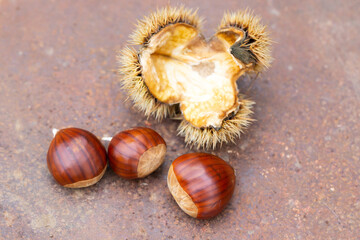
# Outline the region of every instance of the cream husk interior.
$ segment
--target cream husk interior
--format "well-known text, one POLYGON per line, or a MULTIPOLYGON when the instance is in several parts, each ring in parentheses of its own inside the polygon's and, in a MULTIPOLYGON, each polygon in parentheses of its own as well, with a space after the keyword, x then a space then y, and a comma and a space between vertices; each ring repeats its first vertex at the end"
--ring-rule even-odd
POLYGON ((207 42, 200 33, 199 30, 187 24, 181 23, 177 23, 167 26, 152 36, 148 44, 140 51, 140 63, 142 67, 142 72, 144 80, 152 95, 160 101, 169 104, 175 104, 180 103, 180 107, 185 119, 197 128, 208 127, 220 128, 224 119, 232 112, 236 112, 240 104, 237 96, 238 92, 236 85, 236 81, 250 66, 246 66, 231 55, 229 51, 230 46, 243 36, 243 32, 233 28, 225 29, 219 32, 207 42))

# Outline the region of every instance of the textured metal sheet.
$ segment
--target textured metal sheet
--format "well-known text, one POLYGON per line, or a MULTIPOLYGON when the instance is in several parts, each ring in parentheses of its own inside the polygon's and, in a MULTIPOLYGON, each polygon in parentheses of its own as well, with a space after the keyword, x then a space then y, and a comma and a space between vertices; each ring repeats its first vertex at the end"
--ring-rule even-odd
MULTIPOLYGON (((357 239, 360 235, 360 149, 360 70, 360 32, 359 1, 313 1, 309 0, 301 1, 222 1, 188 0, 183 2, 186 6, 199 8, 199 13, 206 18, 204 32, 208 37, 214 32, 225 10, 250 8, 263 17, 263 21, 268 25, 276 42, 273 54, 276 59, 271 69, 262 75, 250 93, 256 103, 254 116, 257 120, 236 145, 227 145, 212 152, 230 163, 236 169, 237 181, 234 195, 226 210, 213 220, 201 221, 190 218, 177 207, 166 186, 166 174, 172 160, 181 155, 193 151, 186 148, 182 138, 176 136, 177 123, 169 119, 159 123, 152 119, 147 119, 133 109, 131 102, 124 102, 126 95, 120 90, 115 71, 117 67, 115 56, 117 50, 124 46, 136 20, 159 6, 166 6, 169 1, 98 1, 0 0, 0 239, 253 239, 357 239), (86 129, 99 136, 110 136, 121 130, 134 126, 149 126, 158 131, 168 143, 168 151, 165 164, 151 176, 141 180, 130 181, 119 178, 109 169, 102 180, 93 187, 77 190, 61 188, 52 178, 47 169, 46 152, 52 137, 51 128, 60 127, 73 126, 86 129)), ((239 87, 246 88, 248 80, 239 87)))

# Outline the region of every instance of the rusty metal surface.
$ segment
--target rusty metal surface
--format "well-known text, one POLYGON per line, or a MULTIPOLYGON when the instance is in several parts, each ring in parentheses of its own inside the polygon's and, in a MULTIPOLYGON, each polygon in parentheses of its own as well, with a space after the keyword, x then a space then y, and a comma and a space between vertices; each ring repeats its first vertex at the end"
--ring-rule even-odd
POLYGON ((250 93, 256 103, 254 116, 257 120, 236 145, 227 145, 212 152, 230 163, 236 169, 237 181, 234 196, 225 211, 214 219, 205 221, 192 219, 183 213, 172 198, 166 186, 166 174, 172 160, 190 150, 184 146, 183 139, 175 135, 177 123, 169 119, 159 123, 152 119, 148 120, 133 109, 131 102, 124 102, 126 96, 119 88, 115 71, 116 67, 115 51, 124 46, 135 21, 159 6, 165 6, 169 1, 98 1, 0 0, 0 239, 319 239, 357 239, 360 235, 360 149, 360 70, 360 32, 359 1, 310 1, 259 1, 183 1, 186 6, 199 8, 199 13, 206 18, 205 33, 209 37, 218 25, 224 11, 249 7, 262 16, 276 42, 273 54, 276 60, 271 69, 261 76, 250 93), (158 131, 168 143, 168 151, 165 164, 152 175, 142 180, 130 181, 119 178, 109 168, 100 183, 85 189, 75 190, 62 188, 51 178, 46 165, 46 152, 52 137, 51 128, 60 127, 74 126, 86 129, 99 136, 110 136, 121 130, 134 126, 149 126, 158 131))

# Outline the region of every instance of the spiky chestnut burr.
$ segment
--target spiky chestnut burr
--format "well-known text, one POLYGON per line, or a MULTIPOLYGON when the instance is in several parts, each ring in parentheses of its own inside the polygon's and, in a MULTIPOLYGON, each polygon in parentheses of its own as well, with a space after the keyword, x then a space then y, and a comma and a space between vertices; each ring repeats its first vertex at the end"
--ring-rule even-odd
POLYGON ((182 7, 178 8, 167 7, 156 12, 138 22, 137 28, 132 35, 130 43, 139 46, 139 49, 125 47, 119 54, 120 70, 123 86, 128 92, 135 105, 148 116, 152 115, 159 119, 169 116, 183 119, 177 132, 185 138, 186 143, 192 146, 208 148, 214 148, 219 144, 234 141, 251 122, 251 107, 255 103, 240 95, 236 86, 236 81, 241 75, 253 72, 258 73, 269 67, 271 61, 270 50, 271 41, 266 31, 266 27, 260 23, 260 19, 256 17, 248 10, 225 14, 218 30, 210 40, 206 40, 200 32, 201 19, 196 15, 196 11, 182 7))

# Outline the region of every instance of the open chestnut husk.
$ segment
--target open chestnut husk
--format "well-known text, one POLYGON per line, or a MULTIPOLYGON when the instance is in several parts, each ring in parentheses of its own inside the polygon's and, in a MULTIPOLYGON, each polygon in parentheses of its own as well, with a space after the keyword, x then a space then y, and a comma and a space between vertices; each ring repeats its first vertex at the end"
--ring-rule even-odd
POLYGON ((214 217, 220 213, 225 207, 231 198, 233 194, 235 186, 235 174, 233 169, 230 165, 220 158, 214 155, 205 153, 189 153, 181 156, 174 160, 168 172, 167 184, 170 191, 177 203, 183 211, 192 217, 200 219, 206 219, 214 217))
POLYGON ((239 90, 236 83, 240 76, 247 74, 257 74, 262 72, 270 66, 272 60, 270 48, 272 43, 265 25, 261 23, 260 18, 248 10, 225 13, 217 31, 210 39, 206 39, 201 32, 202 19, 198 16, 196 11, 182 7, 165 7, 140 20, 131 36, 130 44, 121 51, 118 57, 121 64, 120 69, 124 89, 128 92, 129 98, 133 100, 135 106, 147 116, 153 116, 158 119, 172 117, 181 120, 177 131, 179 135, 183 136, 186 143, 197 148, 214 148, 222 143, 233 142, 240 136, 252 121, 251 117, 253 101, 249 100, 239 90))
POLYGON ((147 176, 153 172, 163 163, 166 152, 166 144, 163 138, 155 131, 149 128, 139 127, 120 132, 114 136, 109 144, 108 149, 109 164, 116 174, 124 178, 129 179, 142 178, 147 176))
POLYGON ((80 188, 92 185, 98 182, 105 173, 107 165, 107 160, 106 151, 104 147, 97 137, 91 133, 85 130, 77 128, 66 128, 58 131, 50 144, 47 155, 47 163, 49 171, 57 182, 64 187, 73 188, 80 188))

